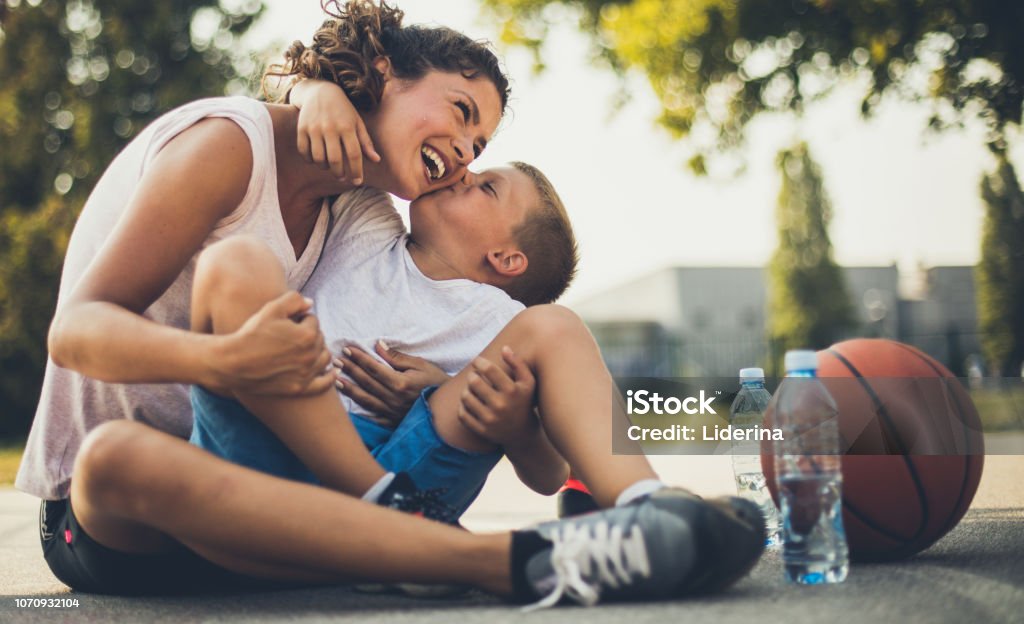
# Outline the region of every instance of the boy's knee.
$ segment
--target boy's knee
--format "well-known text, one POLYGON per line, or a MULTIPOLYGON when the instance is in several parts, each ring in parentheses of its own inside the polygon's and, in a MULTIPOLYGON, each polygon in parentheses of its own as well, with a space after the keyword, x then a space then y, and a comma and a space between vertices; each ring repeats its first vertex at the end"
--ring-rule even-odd
POLYGON ((270 289, 266 296, 275 296, 286 287, 284 270, 279 261, 267 244, 256 237, 240 235, 218 241, 202 251, 197 261, 194 280, 194 296, 202 297, 214 294, 233 300, 240 294, 270 289))
POLYGON ((575 337, 590 337, 589 331, 579 316, 571 310, 558 304, 545 304, 530 307, 522 311, 511 322, 518 325, 532 337, 542 340, 547 344, 554 344, 575 337))

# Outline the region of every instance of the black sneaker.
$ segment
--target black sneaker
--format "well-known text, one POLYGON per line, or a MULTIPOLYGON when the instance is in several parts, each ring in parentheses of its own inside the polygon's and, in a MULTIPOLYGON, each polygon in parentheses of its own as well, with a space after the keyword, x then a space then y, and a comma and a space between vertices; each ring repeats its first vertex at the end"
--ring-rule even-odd
MULTIPOLYGON (((382 506, 462 528, 458 521, 457 510, 443 501, 440 497, 447 491, 442 488, 419 490, 409 475, 399 471, 375 503, 382 506)), ((357 592, 372 594, 395 593, 418 598, 451 598, 460 597, 468 593, 471 588, 465 585, 445 584, 392 583, 360 583, 352 586, 357 592)))
POLYGON ((443 501, 440 497, 447 491, 441 488, 425 490, 419 490, 409 475, 403 472, 395 473, 393 480, 377 499, 376 504, 385 507, 408 513, 447 524, 458 524, 457 510, 443 501))
POLYGON ((764 521, 757 506, 746 499, 731 497, 704 501, 685 491, 666 488, 631 504, 579 517, 547 523, 513 534, 513 577, 517 597, 523 600, 539 600, 530 609, 554 606, 565 596, 586 606, 600 601, 669 599, 719 590, 736 581, 752 568, 764 550, 764 521))
POLYGON ((601 509, 591 494, 583 490, 570 486, 568 482, 557 494, 557 512, 558 518, 566 518, 586 514, 601 509))

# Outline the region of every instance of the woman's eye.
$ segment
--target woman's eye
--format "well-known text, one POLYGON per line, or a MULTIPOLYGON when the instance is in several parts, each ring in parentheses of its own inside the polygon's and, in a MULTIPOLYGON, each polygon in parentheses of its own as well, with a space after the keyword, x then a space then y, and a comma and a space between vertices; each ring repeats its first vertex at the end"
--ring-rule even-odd
POLYGON ((470 110, 469 106, 464 102, 460 101, 456 102, 456 106, 462 111, 463 117, 464 122, 468 123, 470 118, 470 110))

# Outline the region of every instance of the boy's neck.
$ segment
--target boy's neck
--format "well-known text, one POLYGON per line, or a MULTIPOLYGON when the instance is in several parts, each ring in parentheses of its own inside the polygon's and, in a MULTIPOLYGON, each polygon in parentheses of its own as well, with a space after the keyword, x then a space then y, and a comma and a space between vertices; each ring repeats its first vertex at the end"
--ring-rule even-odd
POLYGON ((473 281, 480 281, 471 277, 437 252, 419 243, 410 236, 407 245, 407 249, 413 261, 419 270, 427 277, 435 281, 440 281, 456 279, 467 279, 473 281))

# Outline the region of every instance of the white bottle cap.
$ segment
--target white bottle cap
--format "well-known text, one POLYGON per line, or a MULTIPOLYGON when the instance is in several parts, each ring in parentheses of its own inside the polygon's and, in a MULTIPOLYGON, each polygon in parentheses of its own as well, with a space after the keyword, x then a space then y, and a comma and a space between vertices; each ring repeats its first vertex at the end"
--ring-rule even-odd
POLYGON ((740 369, 739 374, 740 380, 764 380, 764 372, 763 368, 757 367, 746 368, 740 369))
POLYGON ((809 350, 792 350, 785 353, 784 364, 785 370, 788 372, 799 370, 818 370, 817 355, 815 351, 809 350))

